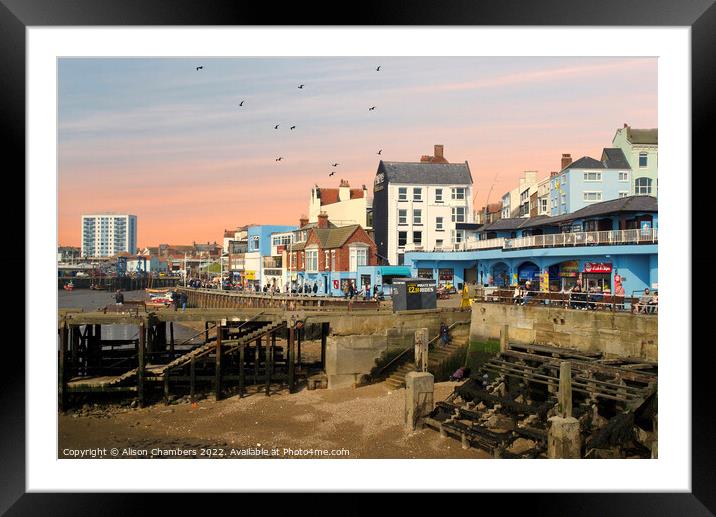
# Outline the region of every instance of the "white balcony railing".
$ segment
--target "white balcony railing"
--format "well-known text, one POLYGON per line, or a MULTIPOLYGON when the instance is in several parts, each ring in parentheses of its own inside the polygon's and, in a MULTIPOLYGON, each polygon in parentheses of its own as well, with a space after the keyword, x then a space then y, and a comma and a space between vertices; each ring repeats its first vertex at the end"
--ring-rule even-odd
POLYGON ((405 252, 426 251, 469 251, 491 249, 497 249, 512 250, 530 248, 542 248, 633 244, 658 243, 658 229, 638 229, 565 233, 529 236, 511 239, 507 238, 498 238, 482 240, 472 239, 467 239, 460 243, 431 249, 410 244, 405 247, 405 252))

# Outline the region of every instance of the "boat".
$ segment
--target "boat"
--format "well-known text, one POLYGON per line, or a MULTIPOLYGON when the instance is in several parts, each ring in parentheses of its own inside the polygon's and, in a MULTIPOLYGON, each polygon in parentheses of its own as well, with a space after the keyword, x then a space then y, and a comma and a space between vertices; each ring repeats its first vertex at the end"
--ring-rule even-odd
POLYGON ((63 288, 67 291, 72 291, 74 288, 74 284, 71 282, 67 282, 69 283, 65 283, 63 288))

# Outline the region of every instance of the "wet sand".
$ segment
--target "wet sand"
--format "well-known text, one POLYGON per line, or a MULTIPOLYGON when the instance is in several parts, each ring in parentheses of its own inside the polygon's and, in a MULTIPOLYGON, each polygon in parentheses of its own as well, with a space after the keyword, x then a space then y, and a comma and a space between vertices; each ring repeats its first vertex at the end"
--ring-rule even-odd
MULTIPOLYGON (((478 449, 463 450, 459 441, 440 437, 438 432, 427 429, 408 434, 403 427, 405 389, 391 391, 383 382, 365 387, 330 390, 303 390, 290 396, 286 390, 276 391, 270 397, 249 391, 249 395, 242 398, 235 396, 216 402, 212 396, 192 404, 181 399, 170 405, 158 404, 147 408, 115 407, 111 409, 90 407, 59 416, 59 457, 71 457, 70 449, 117 448, 120 458, 143 457, 172 457, 173 451, 197 451, 196 458, 206 451, 216 457, 237 458, 246 457, 247 451, 278 450, 278 458, 318 456, 292 456, 283 449, 336 451, 343 458, 490 458, 487 453, 478 449), (165 454, 153 449, 170 451, 165 454)), ((455 382, 436 383, 435 400, 442 400, 454 390, 455 382)))

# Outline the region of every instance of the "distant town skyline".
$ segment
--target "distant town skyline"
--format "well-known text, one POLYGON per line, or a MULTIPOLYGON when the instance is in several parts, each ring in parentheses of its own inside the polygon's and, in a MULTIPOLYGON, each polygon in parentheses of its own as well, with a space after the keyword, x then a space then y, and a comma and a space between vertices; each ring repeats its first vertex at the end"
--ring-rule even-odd
POLYGON ((365 57, 357 58, 61 58, 58 63, 58 245, 80 246, 81 215, 107 211, 137 214, 138 247, 222 240, 222 230, 246 224, 295 224, 308 210, 311 186, 336 187, 343 178, 356 188, 365 183, 371 196, 373 180, 380 159, 388 161, 418 161, 421 155, 433 154, 433 144, 443 144, 449 162, 469 162, 474 182, 475 208, 495 202, 516 185, 525 170, 537 170, 541 179, 560 167, 561 153, 599 158, 620 126, 657 128, 657 60, 653 58, 403 58, 365 57))

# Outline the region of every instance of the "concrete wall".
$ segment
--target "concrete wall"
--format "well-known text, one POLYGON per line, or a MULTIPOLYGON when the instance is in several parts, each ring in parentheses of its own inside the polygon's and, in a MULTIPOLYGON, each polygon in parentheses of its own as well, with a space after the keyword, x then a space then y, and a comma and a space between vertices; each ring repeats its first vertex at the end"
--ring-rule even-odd
POLYGON ((656 316, 637 315, 622 313, 583 311, 543 307, 527 307, 511 305, 483 303, 475 303, 472 307, 472 318, 470 332, 470 341, 483 341, 487 339, 499 339, 501 327, 506 324, 510 326, 509 337, 511 342, 544 344, 587 351, 600 351, 610 356, 637 358, 652 361, 658 361, 658 320, 656 316))
POLYGON ((431 339, 438 334, 440 323, 445 321, 448 325, 459 320, 465 320, 469 315, 463 312, 445 311, 408 311, 401 313, 376 314, 359 317, 349 314, 343 316, 330 318, 330 334, 327 339, 326 352, 326 371, 329 389, 354 386, 361 383, 364 377, 389 361, 399 352, 413 344, 415 330, 419 328, 428 328, 431 339))

